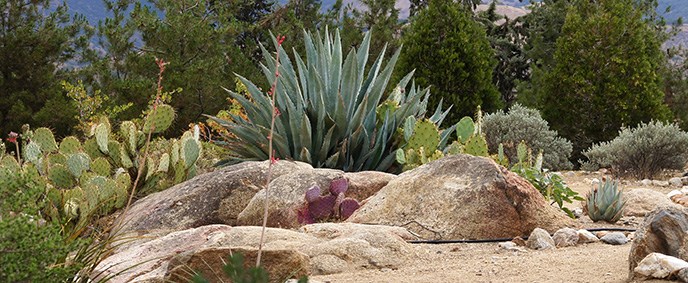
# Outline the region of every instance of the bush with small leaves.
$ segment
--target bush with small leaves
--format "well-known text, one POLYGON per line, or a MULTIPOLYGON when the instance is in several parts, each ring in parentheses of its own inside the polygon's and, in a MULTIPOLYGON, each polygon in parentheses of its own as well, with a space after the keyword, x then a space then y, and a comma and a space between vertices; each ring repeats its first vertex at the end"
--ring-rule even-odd
POLYGON ((500 111, 486 115, 483 121, 482 130, 487 139, 488 147, 490 152, 497 152, 500 143, 503 144, 504 151, 509 160, 516 160, 517 148, 518 144, 523 141, 535 152, 542 151, 544 156, 543 167, 554 170, 570 169, 572 165, 568 159, 572 151, 572 146, 571 142, 563 138, 559 137, 556 131, 550 130, 548 123, 542 118, 537 110, 531 109, 515 103, 507 112, 500 111))
POLYGON ((613 173, 619 176, 631 176, 641 179, 654 177, 664 169, 682 170, 688 160, 688 133, 681 130, 677 124, 654 121, 647 123, 640 123, 636 128, 622 128, 616 138, 611 141, 595 144, 583 153, 588 158, 589 162, 585 164, 587 168, 606 167, 611 168, 613 173))

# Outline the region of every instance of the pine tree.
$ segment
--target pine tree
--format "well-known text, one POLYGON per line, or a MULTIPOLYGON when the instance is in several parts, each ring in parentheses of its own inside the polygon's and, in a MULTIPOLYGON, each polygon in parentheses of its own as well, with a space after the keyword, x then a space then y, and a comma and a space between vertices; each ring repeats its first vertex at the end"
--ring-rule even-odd
POLYGON ((52 7, 49 0, 0 0, 0 134, 5 135, 11 131, 19 132, 22 124, 28 123, 34 126, 50 126, 58 136, 69 134, 76 123, 76 114, 60 85, 60 81, 68 78, 71 73, 69 66, 74 64, 74 59, 80 50, 86 46, 89 35, 83 16, 75 16, 71 19, 65 4, 52 7))
POLYGON ((447 124, 456 123, 463 116, 472 115, 478 106, 489 112, 500 109, 502 105, 499 93, 492 82, 492 71, 496 63, 492 49, 482 26, 473 19, 473 13, 461 4, 448 0, 432 0, 429 5, 413 18, 402 39, 404 45, 397 70, 402 74, 415 70, 414 78, 417 84, 431 87, 430 106, 432 110, 443 99, 445 107, 451 103, 454 107, 447 118, 447 124))
POLYGON ((622 126, 635 126, 638 122, 654 119, 667 119, 669 115, 667 108, 663 103, 663 94, 660 88, 661 78, 658 71, 664 59, 661 49, 661 43, 652 21, 644 17, 645 11, 632 0, 602 0, 595 2, 580 0, 568 12, 556 46, 554 57, 555 63, 551 71, 541 77, 543 115, 560 134, 574 143, 574 158, 581 157, 580 152, 596 142, 611 140, 622 126))

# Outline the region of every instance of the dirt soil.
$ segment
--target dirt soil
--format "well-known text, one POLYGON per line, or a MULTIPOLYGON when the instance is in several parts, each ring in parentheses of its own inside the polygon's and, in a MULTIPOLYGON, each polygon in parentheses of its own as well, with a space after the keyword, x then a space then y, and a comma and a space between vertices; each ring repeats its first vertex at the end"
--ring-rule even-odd
MULTIPOLYGON (((631 246, 630 242, 624 245, 614 246, 602 243, 595 243, 543 251, 529 250, 525 252, 508 251, 498 248, 498 243, 458 244, 416 244, 414 254, 408 256, 404 265, 396 269, 384 268, 310 277, 314 280, 324 282, 628 282, 628 256, 631 246)), ((562 172, 562 176, 571 188, 583 196, 591 189, 591 183, 594 178, 600 179, 604 175, 599 172, 562 172)), ((594 223, 584 215, 578 220, 581 226, 587 228, 613 227, 636 228, 644 219, 636 217, 624 218, 616 224, 594 223)), ((625 189, 643 187, 638 181, 624 180, 620 185, 625 189)), ((670 192, 674 187, 646 187, 665 193, 670 192)), ((571 208, 580 207, 578 201, 566 206, 571 208)), ((642 282, 673 282, 665 280, 650 280, 642 282)), ((678 173, 660 178, 667 180, 678 173)))

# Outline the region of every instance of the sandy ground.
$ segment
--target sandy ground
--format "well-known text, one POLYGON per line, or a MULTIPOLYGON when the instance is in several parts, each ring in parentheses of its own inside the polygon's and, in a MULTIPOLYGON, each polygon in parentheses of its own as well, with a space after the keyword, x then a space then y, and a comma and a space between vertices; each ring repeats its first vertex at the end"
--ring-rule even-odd
MULTIPOLYGON (((620 246, 614 246, 601 243, 595 243, 551 250, 541 251, 530 250, 523 252, 506 251, 498 248, 498 243, 480 243, 478 244, 445 244, 439 245, 419 244, 415 245, 415 254, 409 256, 406 264, 398 269, 385 268, 311 277, 311 279, 323 282, 628 282, 628 255, 631 247, 630 243, 620 246)), ((561 174, 571 188, 583 195, 590 190, 592 178, 601 178, 602 174, 598 172, 589 173, 581 172, 565 172, 561 174)), ((644 219, 634 218, 625 218, 616 225, 593 223, 586 216, 578 220, 583 228, 613 227, 635 228, 644 219)), ((642 187, 637 181, 622 181, 623 189, 642 187)), ((649 187, 665 193, 673 189, 666 187, 649 187)), ((566 205, 571 208, 577 207, 581 204, 577 203, 566 205)), ((646 282, 670 282, 672 281, 651 280, 646 282)))

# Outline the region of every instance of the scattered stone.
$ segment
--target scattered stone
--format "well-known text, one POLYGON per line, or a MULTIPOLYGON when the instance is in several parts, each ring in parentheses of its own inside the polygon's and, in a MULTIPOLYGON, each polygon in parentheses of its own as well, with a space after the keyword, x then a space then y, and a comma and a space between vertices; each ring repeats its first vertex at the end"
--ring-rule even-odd
POLYGON ((648 179, 644 179, 640 181, 641 185, 646 187, 652 185, 652 181, 648 179))
POLYGON ((510 251, 523 252, 527 252, 525 249, 519 246, 515 243, 511 241, 506 241, 508 242, 502 242, 498 244, 498 247, 503 250, 510 251))
POLYGON ((572 171, 569 171, 564 174, 568 177, 574 177, 576 176, 576 172, 572 171))
POLYGON ((577 231, 571 228, 562 228, 555 232, 552 237, 555 243, 555 247, 566 247, 573 246, 577 245, 579 241, 579 237, 577 231))
POLYGON ((597 238, 601 238, 605 236, 605 235, 609 233, 608 231, 597 231, 595 234, 595 235, 597 238))
POLYGON ((375 223, 394 226, 403 226, 423 238, 462 239, 509 238, 526 235, 536 227, 540 227, 554 231, 560 228, 574 226, 573 220, 547 202, 537 190, 526 180, 488 158, 458 154, 448 156, 403 173, 393 179, 350 217, 347 221, 357 223, 375 223))
POLYGON ((668 181, 671 186, 676 187, 682 187, 683 185, 683 183, 682 178, 678 177, 672 177, 674 178, 670 178, 669 181, 668 181))
POLYGON ((601 168, 597 171, 601 174, 603 174, 603 175, 608 173, 609 172, 608 169, 604 168, 601 168))
POLYGON ((579 238, 579 242, 580 244, 598 242, 599 240, 599 238, 595 236, 592 232, 589 231, 584 229, 581 229, 577 231, 577 233, 579 238))
POLYGON ((572 212, 575 218, 577 218, 577 219, 583 216, 583 209, 579 207, 578 207, 574 209, 573 208, 572 212))
POLYGON ((669 182, 668 181, 660 180, 652 180, 652 185, 661 187, 665 187, 669 186, 669 182))
POLYGON ((638 216, 643 217, 655 209, 659 207, 676 206, 667 196, 660 192, 651 189, 641 188, 637 188, 635 189, 625 190, 623 194, 623 199, 626 203, 623 214, 625 216, 638 216))
POLYGON ((600 180, 597 178, 593 178, 591 181, 591 185, 598 185, 600 184, 600 180))
POLYGON ((688 185, 688 176, 685 176, 681 177, 681 179, 684 185, 688 185))
MULTIPOLYGON (((680 191, 681 193, 688 194, 688 186, 683 186, 681 190, 680 191)), ((688 178, 688 177, 684 177, 687 178, 688 178)))
POLYGON ((513 242, 519 246, 526 246, 526 242, 522 237, 518 236, 514 238, 513 237, 512 242, 513 242))
POLYGON ((677 272, 676 277, 682 282, 688 282, 688 268, 682 268, 677 272))
POLYGON ((599 239, 602 240, 600 241, 613 245, 622 245, 627 243, 628 239, 623 233, 619 232, 610 232, 612 233, 608 233, 599 239))
POLYGON ((539 228, 535 228, 528 238, 527 243, 527 247, 531 249, 540 250, 552 249, 555 248, 555 243, 553 239, 547 231, 543 229, 539 228))
POLYGON ((629 255, 629 275, 631 279, 634 275, 633 271, 640 261, 646 257, 649 253, 659 253, 675 257, 684 260, 688 260, 688 233, 684 232, 688 230, 688 210, 682 208, 668 207, 655 210, 648 215, 645 220, 636 231, 634 240, 629 255))
POLYGON ((667 278, 682 269, 688 268, 688 262, 685 261, 678 258, 658 253, 651 253, 638 263, 638 265, 633 270, 635 274, 653 278, 667 278))

